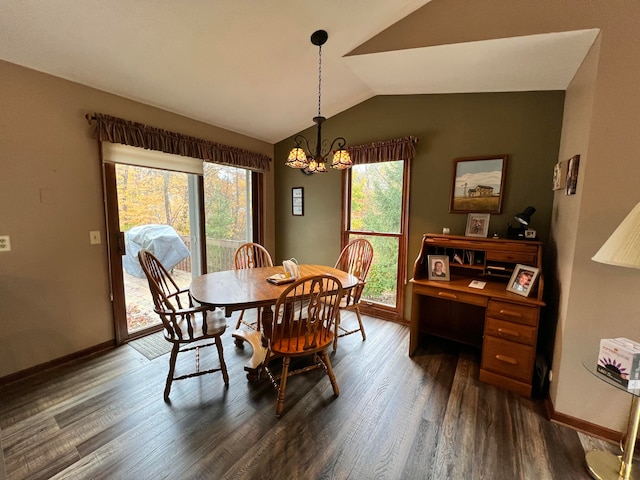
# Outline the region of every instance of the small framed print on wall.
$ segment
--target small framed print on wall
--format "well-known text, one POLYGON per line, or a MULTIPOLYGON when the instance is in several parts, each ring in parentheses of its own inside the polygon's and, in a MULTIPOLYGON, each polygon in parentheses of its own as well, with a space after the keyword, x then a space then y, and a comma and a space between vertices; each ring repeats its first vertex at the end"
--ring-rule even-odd
POLYGON ((553 190, 561 190, 566 188, 568 161, 562 161, 557 163, 554 167, 553 182, 553 190))
POLYGON ((578 179, 578 174, 580 158, 580 155, 576 155, 568 160, 567 172, 566 189, 566 195, 572 195, 576 194, 578 179))
POLYGON ((303 187, 292 187, 292 216, 304 216, 304 200, 303 187))

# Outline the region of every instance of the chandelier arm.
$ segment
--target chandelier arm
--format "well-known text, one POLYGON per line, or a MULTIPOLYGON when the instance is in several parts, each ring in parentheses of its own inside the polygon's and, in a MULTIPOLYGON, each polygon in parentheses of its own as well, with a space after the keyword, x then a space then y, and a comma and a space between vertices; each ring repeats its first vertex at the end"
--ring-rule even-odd
POLYGON ((327 154, 332 151, 334 150, 334 146, 337 146, 336 150, 343 150, 346 144, 346 139, 342 137, 337 137, 337 138, 333 140, 327 154))
POLYGON ((311 149, 308 141, 307 138, 300 134, 299 134, 294 137, 295 144, 296 142, 296 147, 302 147, 308 155, 311 153, 311 149))

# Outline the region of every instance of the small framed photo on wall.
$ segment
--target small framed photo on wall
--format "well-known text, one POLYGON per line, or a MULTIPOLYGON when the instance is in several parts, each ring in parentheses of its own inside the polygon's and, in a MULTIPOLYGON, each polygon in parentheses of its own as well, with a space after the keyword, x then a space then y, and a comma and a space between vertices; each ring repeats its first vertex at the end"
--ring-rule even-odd
POLYGON ((578 174, 580 158, 580 155, 576 155, 568 160, 567 172, 566 189, 566 195, 572 195, 576 194, 578 178, 578 174))
POLYGON ((292 190, 292 216, 304 216, 304 200, 303 187, 293 187, 292 190))
POLYGON ((557 163, 554 167, 553 180, 553 190, 561 190, 566 188, 567 176, 567 171, 568 161, 562 161, 557 163))

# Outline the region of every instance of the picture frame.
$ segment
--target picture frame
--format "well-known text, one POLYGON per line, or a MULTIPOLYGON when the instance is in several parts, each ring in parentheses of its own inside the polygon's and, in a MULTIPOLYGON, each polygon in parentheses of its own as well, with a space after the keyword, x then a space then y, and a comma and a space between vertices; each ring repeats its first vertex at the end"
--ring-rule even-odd
POLYGON ((465 232, 465 236, 478 237, 487 237, 488 235, 490 218, 490 214, 478 213, 469 213, 468 215, 466 228, 465 232))
POLYGON ((532 291, 539 274, 539 268, 521 264, 517 264, 514 269, 513 273, 507 285, 506 290, 513 293, 523 296, 528 297, 532 291))
POLYGON ((567 176, 567 171, 568 161, 561 161, 554 165, 553 180, 553 191, 561 190, 566 188, 567 176))
POLYGON ((567 172, 566 189, 566 195, 574 195, 577 189, 578 175, 580 155, 575 155, 568 160, 567 172))
POLYGON ((450 281, 449 257, 446 255, 428 255, 428 279, 436 281, 450 281))
POLYGON ((304 191, 303 187, 292 187, 292 216, 304 216, 304 191))
POLYGON ((502 211, 508 154, 458 158, 453 160, 453 169, 450 205, 450 213, 469 213, 473 212, 495 214, 500 214, 502 211))

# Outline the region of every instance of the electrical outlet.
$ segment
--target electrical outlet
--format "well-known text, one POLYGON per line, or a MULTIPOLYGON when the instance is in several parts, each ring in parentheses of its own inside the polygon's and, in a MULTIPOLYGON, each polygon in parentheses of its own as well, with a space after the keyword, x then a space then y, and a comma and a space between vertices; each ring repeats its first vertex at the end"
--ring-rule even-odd
POLYGON ((11 238, 7 235, 3 235, 5 236, 0 236, 0 252, 7 252, 11 250, 10 239, 11 238))
POLYGON ((101 240, 100 231, 91 231, 89 232, 90 238, 90 243, 93 244, 100 244, 101 242, 101 240))

